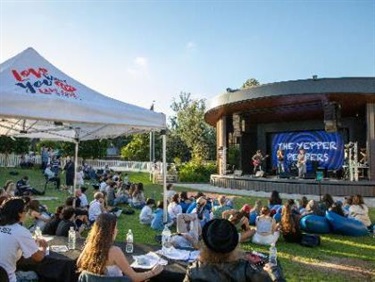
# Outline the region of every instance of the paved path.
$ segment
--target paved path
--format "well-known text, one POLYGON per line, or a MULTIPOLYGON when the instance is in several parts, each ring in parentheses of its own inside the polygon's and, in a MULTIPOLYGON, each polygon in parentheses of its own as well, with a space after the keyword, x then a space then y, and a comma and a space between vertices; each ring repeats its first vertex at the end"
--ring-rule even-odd
MULTIPOLYGON (((231 195, 250 196, 266 198, 270 197, 270 192, 254 191, 219 187, 213 186, 209 184, 196 184, 180 183, 176 183, 175 186, 190 188, 196 190, 221 194, 231 195)), ((294 194, 280 193, 280 197, 283 199, 300 199, 302 196, 306 196, 309 200, 313 199, 315 200, 319 200, 319 196, 315 195, 306 195, 294 194)), ((375 197, 364 197, 364 201, 367 206, 374 208, 375 206, 375 197)), ((334 196, 333 198, 335 201, 339 200, 343 202, 345 198, 339 197, 334 196)))

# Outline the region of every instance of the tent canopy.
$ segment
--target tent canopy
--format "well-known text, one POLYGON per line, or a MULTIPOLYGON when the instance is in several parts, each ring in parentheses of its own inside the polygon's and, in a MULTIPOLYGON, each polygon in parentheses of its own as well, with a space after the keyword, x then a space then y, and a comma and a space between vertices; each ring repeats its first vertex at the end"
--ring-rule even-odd
POLYGON ((0 66, 0 135, 68 141, 72 142, 105 138, 112 138, 122 135, 162 130, 166 128, 166 118, 163 113, 159 113, 113 99, 103 95, 89 88, 65 74, 42 57, 33 48, 29 48, 4 62, 0 66))

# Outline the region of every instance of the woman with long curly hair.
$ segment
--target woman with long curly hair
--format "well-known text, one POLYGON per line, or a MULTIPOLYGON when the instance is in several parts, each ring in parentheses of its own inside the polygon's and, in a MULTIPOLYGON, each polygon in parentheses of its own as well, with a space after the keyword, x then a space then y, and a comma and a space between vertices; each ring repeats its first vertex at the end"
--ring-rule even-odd
POLYGON ((293 242, 300 243, 302 238, 302 234, 299 227, 299 222, 300 216, 297 214, 293 212, 294 200, 291 199, 287 201, 287 202, 283 207, 282 211, 281 224, 280 222, 281 228, 281 232, 283 236, 285 241, 289 242, 293 242))
POLYGON ((149 271, 138 273, 131 268, 124 254, 121 249, 113 244, 118 232, 117 225, 117 220, 115 215, 107 213, 103 213, 99 215, 87 237, 85 246, 77 261, 77 267, 80 272, 87 271, 96 274, 107 276, 121 276, 126 275, 134 282, 147 280, 157 275, 162 272, 163 268, 161 265, 157 265, 149 271))

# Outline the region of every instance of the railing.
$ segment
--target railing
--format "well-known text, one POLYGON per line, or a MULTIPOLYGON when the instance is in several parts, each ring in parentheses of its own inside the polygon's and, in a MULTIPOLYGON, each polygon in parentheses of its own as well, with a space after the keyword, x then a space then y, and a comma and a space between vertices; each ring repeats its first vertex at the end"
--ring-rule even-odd
MULTIPOLYGON (((103 169, 107 164, 110 170, 111 169, 115 171, 127 171, 148 172, 152 172, 156 170, 160 170, 160 164, 156 165, 151 162, 124 161, 118 160, 96 160, 86 159, 84 162, 91 166, 95 169, 103 169)), ((22 156, 16 154, 10 153, 12 154, 0 154, 0 167, 20 167, 22 156)), ((40 155, 29 158, 27 156, 26 160, 30 160, 33 164, 37 165, 41 165, 41 159, 40 155)), ((66 159, 62 157, 61 162, 62 168, 67 160, 66 159)), ((78 164, 81 165, 83 160, 80 157, 78 160, 78 164)))

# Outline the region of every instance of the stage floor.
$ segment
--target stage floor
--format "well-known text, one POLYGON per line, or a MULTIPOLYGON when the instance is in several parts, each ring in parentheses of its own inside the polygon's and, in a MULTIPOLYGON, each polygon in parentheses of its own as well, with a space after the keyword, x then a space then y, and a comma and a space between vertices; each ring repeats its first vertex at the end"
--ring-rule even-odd
POLYGON ((284 178, 280 178, 276 176, 256 177, 253 175, 243 175, 239 176, 234 174, 226 175, 216 175, 211 175, 210 183, 214 186, 229 188, 249 190, 269 192, 276 190, 282 193, 320 195, 327 193, 336 196, 342 196, 359 194, 365 197, 375 197, 375 182, 360 178, 359 181, 351 181, 333 178, 325 178, 321 181, 317 181, 316 179, 302 179, 294 177, 284 178))

